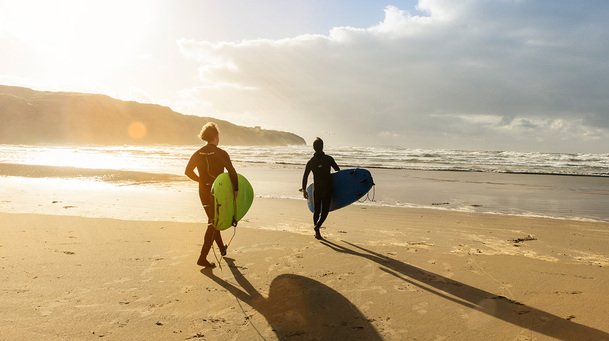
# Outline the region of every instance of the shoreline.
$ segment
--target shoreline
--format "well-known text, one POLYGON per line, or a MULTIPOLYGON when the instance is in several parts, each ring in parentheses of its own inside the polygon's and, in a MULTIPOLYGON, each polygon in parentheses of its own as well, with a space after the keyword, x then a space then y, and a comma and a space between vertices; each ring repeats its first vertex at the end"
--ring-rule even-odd
MULTIPOLYGON (((54 200, 49 203, 56 204, 54 208, 49 205, 44 209, 42 204, 38 204, 36 209, 10 206, 11 200, 0 200, 0 213, 17 214, 37 214, 46 215, 69 216, 92 218, 102 218, 137 221, 148 221, 155 222, 172 221, 186 223, 193 223, 199 220, 192 217, 185 219, 174 216, 175 220, 166 216, 154 219, 144 215, 134 216, 129 217, 124 214, 115 212, 110 214, 111 209, 108 207, 96 207, 102 211, 109 211, 105 214, 94 213, 96 208, 88 208, 83 211, 78 206, 72 205, 63 205, 71 203, 70 201, 54 200)), ((425 210, 455 213, 471 214, 520 218, 529 218, 546 219, 560 221, 586 222, 593 223, 609 223, 609 220, 583 217, 557 216, 546 215, 535 213, 513 213, 482 211, 475 211, 468 208, 445 208, 438 205, 390 204, 366 201, 352 204, 350 206, 361 207, 386 208, 400 210, 425 210)), ((263 197, 257 196, 253 201, 279 201, 286 200, 299 202, 299 206, 305 206, 303 199, 292 197, 263 197)))
MULTIPOLYGON (((595 177, 512 174, 497 173, 435 171, 412 171, 373 169, 372 173, 376 186, 368 195, 377 200, 370 206, 378 206, 438 209, 455 211, 524 216, 533 216, 590 221, 609 221, 606 199, 609 195, 609 178, 595 177)), ((146 219, 149 214, 160 213, 158 219, 174 219, 181 216, 193 217, 191 212, 197 209, 196 185, 183 176, 142 172, 87 169, 45 166, 35 166, 29 171, 28 166, 4 167, 0 164, 0 187, 12 196, 0 199, 0 211, 40 213, 51 213, 55 208, 49 206, 52 201, 68 202, 64 206, 71 206, 70 210, 81 208, 77 215, 83 215, 82 210, 88 210, 87 216, 107 216, 103 212, 110 212, 112 217, 129 218, 128 213, 136 212, 136 219, 146 219), (20 175, 24 169, 33 177, 5 175, 20 175), (168 198, 172 203, 170 210, 165 208, 168 198), (156 207, 152 212, 150 206, 156 207)), ((235 162, 237 170, 249 179, 255 190, 256 198, 300 199, 301 195, 298 191, 302 177, 302 169, 294 166, 275 166, 235 162)))
MULTIPOLYGON (((203 218, 196 191, 188 180, 179 181, 183 186, 176 191, 170 191, 161 183, 122 184, 95 180, 90 183, 88 179, 73 178, 69 179, 58 178, 50 185, 48 180, 41 180, 42 187, 36 187, 36 178, 24 178, 26 182, 4 186, 13 192, 13 196, 0 201, 0 213, 33 214, 41 214, 144 221, 174 221, 188 223, 198 222, 203 218), (96 191, 95 200, 83 199, 81 194, 96 191), (167 200, 182 204, 166 206, 167 200), (35 190, 23 189, 25 187, 35 187, 35 190), (35 181, 31 184, 27 179, 35 181), (19 188, 22 193, 16 193, 19 188)), ((522 218, 535 218, 562 221, 601 223, 609 223, 609 220, 597 218, 546 215, 532 212, 517 212, 513 213, 485 211, 476 206, 452 207, 444 203, 421 205, 405 203, 388 203, 377 201, 356 202, 350 206, 361 208, 381 208, 401 210, 425 210, 461 214, 474 214, 522 218)), ((306 201, 298 194, 288 197, 280 197, 256 195, 254 202, 279 202, 286 200, 296 203, 299 211, 309 212, 306 206, 306 201)), ((254 204, 248 215, 256 208, 254 204)))
MULTIPOLYGON (((0 262, 3 284, 0 297, 7 308, 0 311, 0 339, 42 338, 47 339, 142 339, 159 338, 172 340, 229 338, 234 340, 344 338, 357 340, 432 339, 511 340, 521 338, 539 340, 554 339, 609 340, 609 289, 604 285, 609 279, 609 224, 449 212, 431 210, 372 207, 351 207, 331 213, 322 232, 327 241, 314 240, 309 211, 293 200, 261 200, 239 225, 222 268, 202 271, 195 264, 202 240, 202 224, 161 221, 137 221, 83 217, 0 213, 0 262)), ((233 232, 222 233, 227 243, 233 232)))
MULTIPOLYGON (((158 177, 166 181, 178 181, 182 174, 137 170, 130 170, 119 168, 95 168, 68 166, 44 165, 21 163, 0 162, 0 175, 5 176, 46 177, 83 177, 101 175, 108 173, 115 173, 124 174, 126 179, 128 179, 127 174, 133 177, 140 176, 158 177)), ((597 178, 605 179, 609 178, 609 174, 602 175, 598 174, 562 173, 554 172, 507 171, 493 171, 471 168, 466 169, 436 168, 399 167, 381 166, 361 166, 347 163, 340 166, 347 169, 350 168, 364 168, 374 170, 407 171, 438 172, 475 173, 515 175, 528 175, 547 176, 597 178)), ((283 162, 271 162, 236 159, 232 161, 236 164, 247 165, 265 166, 270 168, 287 166, 301 169, 306 165, 301 163, 283 162)))

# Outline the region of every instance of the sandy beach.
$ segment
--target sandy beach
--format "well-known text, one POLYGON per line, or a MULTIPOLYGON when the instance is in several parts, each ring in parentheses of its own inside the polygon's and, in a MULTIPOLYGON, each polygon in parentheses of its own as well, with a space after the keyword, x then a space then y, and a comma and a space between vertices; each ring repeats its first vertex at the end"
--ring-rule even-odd
POLYGON ((423 0, 395 1, 216 1, 0 0, 0 341, 166 341, 311 341, 535 341, 540 340, 609 341, 609 96, 609 1, 423 0))
POLYGON ((200 341, 455 341, 609 341, 609 95, 609 1, 425 0, 391 1, 216 1, 0 0, 0 341, 200 341))
MULTIPOLYGON (((322 232, 327 241, 315 241, 309 226, 310 214, 299 200, 258 198, 245 220, 241 222, 221 268, 203 271, 195 264, 202 240, 203 227, 196 223, 134 221, 52 215, 0 213, 0 255, 1 279, 0 340, 66 340, 97 339, 124 340, 433 340, 609 340, 609 290, 606 285, 609 278, 609 224, 605 223, 420 209, 354 205, 331 214, 322 232)), ((223 233, 226 241, 230 240, 232 230, 223 233)))

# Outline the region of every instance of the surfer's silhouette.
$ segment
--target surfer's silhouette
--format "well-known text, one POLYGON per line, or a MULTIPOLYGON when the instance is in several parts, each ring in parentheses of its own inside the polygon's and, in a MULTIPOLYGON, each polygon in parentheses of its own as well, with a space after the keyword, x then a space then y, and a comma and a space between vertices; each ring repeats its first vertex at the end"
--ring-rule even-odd
POLYGON ((340 169, 333 158, 323 152, 323 140, 317 137, 313 144, 313 148, 315 152, 313 156, 306 165, 303 177, 301 190, 305 199, 308 199, 308 194, 306 190, 309 173, 313 171, 314 183, 314 194, 313 192, 314 208, 313 220, 315 235, 315 239, 323 239, 320 233, 320 228, 327 217, 329 212, 332 190, 332 185, 331 168, 338 172, 340 169))
POLYGON ((509 323, 544 335, 553 339, 568 340, 609 340, 609 334, 604 331, 578 323, 569 319, 526 305, 522 303, 446 277, 400 261, 349 242, 343 240, 349 247, 326 240, 321 243, 337 252, 364 258, 379 264, 381 270, 422 290, 435 294, 452 302, 463 306, 472 311, 476 311, 491 316, 509 323))
POLYGON ((350 301, 338 292, 322 283, 306 277, 294 274, 283 274, 273 278, 268 291, 268 297, 264 297, 245 277, 239 270, 232 258, 225 258, 226 262, 239 286, 234 285, 221 278, 214 275, 211 269, 204 269, 200 272, 216 282, 241 301, 245 302, 264 316, 278 338, 282 340, 294 338, 308 340, 362 340, 373 341, 382 339, 368 318, 361 313, 350 301))
POLYGON ((220 231, 217 230, 213 224, 215 212, 213 198, 211 194, 212 185, 216 177, 226 169, 230 176, 233 187, 235 191, 234 197, 237 198, 238 184, 237 174, 234 168, 227 152, 218 147, 219 139, 219 131, 217 126, 214 122, 209 122, 203 126, 199 136, 202 140, 207 142, 205 146, 196 151, 191 157, 185 169, 185 173, 191 180, 199 182, 199 196, 207 216, 208 221, 203 244, 197 264, 204 267, 213 267, 216 265, 210 262, 206 259, 214 240, 215 240, 220 250, 222 256, 226 255, 226 245, 223 243, 220 231), (196 167, 197 173, 193 172, 196 167))

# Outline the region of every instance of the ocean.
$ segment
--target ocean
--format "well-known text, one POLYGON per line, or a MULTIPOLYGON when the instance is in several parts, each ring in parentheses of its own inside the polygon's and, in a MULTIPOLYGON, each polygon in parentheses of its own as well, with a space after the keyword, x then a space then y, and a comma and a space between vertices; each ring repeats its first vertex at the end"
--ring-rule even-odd
MULTIPOLYGON (((338 147, 327 150, 338 163, 347 167, 442 171, 487 172, 500 173, 562 175, 591 176, 609 177, 609 154, 516 152, 501 151, 428 150, 393 147, 338 147)), ((0 162, 5 163, 75 167, 141 171, 156 173, 183 174, 184 163, 199 146, 121 146, 117 147, 85 146, 48 146, 0 145, 0 162)), ((221 146, 228 151, 234 161, 278 165, 304 165, 313 152, 310 146, 265 147, 257 146, 221 146)))
MULTIPOLYGON (((334 157, 341 168, 368 168, 372 172, 376 185, 362 205, 379 205, 403 207, 420 207, 495 214, 508 214, 571 219, 609 221, 609 154, 516 152, 504 151, 425 150, 394 147, 327 147, 326 152, 334 157)), ((113 196, 130 195, 134 192, 150 192, 161 197, 170 197, 176 193, 196 193, 196 187, 182 174, 190 155, 201 146, 60 146, 0 145, 0 210, 49 213, 44 210, 45 201, 28 208, 35 193, 68 197, 80 188, 88 188, 89 195, 94 191, 113 192, 113 196)), ((312 154, 311 146, 264 147, 260 146, 225 146, 238 170, 250 179, 258 197, 298 199, 303 166, 312 154)), ((188 216, 173 212, 169 214, 156 214, 154 219, 198 220, 198 215, 188 216)), ((133 214, 127 218, 147 219, 149 210, 143 210, 141 215, 133 214)), ((74 195, 72 199, 78 201, 83 209, 88 203, 74 195)), ((88 215, 96 216, 96 207, 91 207, 88 215)), ((197 202, 187 205, 191 210, 197 202)))

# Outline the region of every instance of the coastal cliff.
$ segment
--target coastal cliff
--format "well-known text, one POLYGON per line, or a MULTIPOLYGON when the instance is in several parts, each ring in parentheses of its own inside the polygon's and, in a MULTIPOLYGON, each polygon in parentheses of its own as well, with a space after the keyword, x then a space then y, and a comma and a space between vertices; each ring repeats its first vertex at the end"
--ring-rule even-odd
POLYGON ((298 145, 305 144, 304 139, 292 133, 280 131, 262 129, 258 127, 244 127, 210 117, 183 115, 165 106, 118 100, 105 95, 78 93, 37 91, 26 88, 0 85, 0 143, 11 144, 98 144, 106 145, 193 144, 201 143, 197 136, 203 124, 210 121, 217 123, 222 135, 222 145, 298 145))

